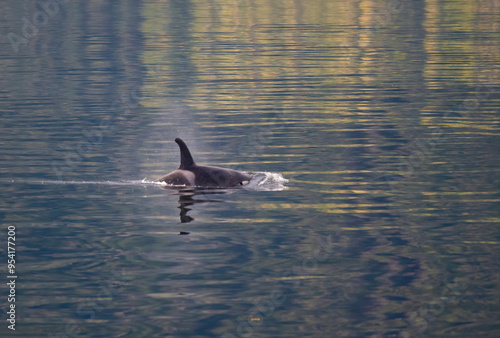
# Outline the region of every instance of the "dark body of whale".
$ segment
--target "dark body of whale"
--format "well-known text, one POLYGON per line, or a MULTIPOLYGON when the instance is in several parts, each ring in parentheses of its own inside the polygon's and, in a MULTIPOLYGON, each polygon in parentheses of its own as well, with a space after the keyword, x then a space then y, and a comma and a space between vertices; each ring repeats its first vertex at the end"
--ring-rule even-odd
POLYGON ((158 182, 164 182, 170 185, 177 186, 207 187, 214 188, 226 188, 239 186, 247 184, 253 176, 251 175, 240 171, 212 166, 200 166, 196 165, 186 144, 180 138, 176 138, 175 141, 180 147, 180 152, 181 162, 178 169, 156 180, 158 182))

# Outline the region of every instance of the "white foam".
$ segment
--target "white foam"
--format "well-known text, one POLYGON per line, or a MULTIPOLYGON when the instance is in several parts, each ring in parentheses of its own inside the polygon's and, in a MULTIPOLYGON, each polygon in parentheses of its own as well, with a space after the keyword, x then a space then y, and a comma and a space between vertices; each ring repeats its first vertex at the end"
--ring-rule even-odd
POLYGON ((265 172, 256 172, 248 184, 243 187, 246 189, 260 191, 279 191, 287 189, 286 183, 290 182, 279 173, 265 172))

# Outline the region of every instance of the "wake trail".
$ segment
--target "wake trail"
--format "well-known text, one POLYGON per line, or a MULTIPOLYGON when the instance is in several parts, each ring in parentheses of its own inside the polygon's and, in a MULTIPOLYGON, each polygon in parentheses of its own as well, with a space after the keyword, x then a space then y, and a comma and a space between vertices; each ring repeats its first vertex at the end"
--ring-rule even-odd
MULTIPOLYGON (((157 182, 146 179, 140 180, 133 180, 113 181, 109 180, 105 181, 83 180, 43 180, 21 179, 9 179, 0 181, 2 183, 30 184, 51 185, 93 185, 116 186, 165 186, 164 182, 157 182)), ((287 189, 287 183, 290 181, 278 173, 266 172, 253 172, 253 177, 247 185, 242 188, 257 191, 279 191, 287 189)))
POLYGON ((14 179, 10 180, 4 180, 1 182, 8 183, 35 184, 60 185, 99 185, 122 186, 153 185, 157 185, 157 183, 146 179, 142 180, 118 181, 94 181, 84 180, 80 181, 76 180, 71 180, 67 181, 61 180, 23 180, 25 179, 17 180, 14 179))

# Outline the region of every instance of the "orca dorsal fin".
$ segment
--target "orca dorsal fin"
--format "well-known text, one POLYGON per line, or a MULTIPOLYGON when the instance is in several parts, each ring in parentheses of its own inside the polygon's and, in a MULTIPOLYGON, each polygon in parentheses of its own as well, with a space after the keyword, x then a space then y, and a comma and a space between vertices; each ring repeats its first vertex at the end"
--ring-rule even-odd
POLYGON ((179 146, 180 150, 181 163, 180 164, 179 169, 188 169, 191 167, 196 165, 188 148, 184 141, 179 138, 176 138, 175 141, 179 146))

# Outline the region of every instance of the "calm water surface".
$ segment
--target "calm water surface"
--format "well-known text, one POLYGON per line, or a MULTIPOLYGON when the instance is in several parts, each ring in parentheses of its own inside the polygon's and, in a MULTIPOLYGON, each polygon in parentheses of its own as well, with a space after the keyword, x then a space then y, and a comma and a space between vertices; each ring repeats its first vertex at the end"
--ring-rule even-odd
POLYGON ((3 272, 0 337, 442 337, 467 336, 498 337, 500 333, 499 283, 500 213, 500 96, 500 8, 497 1, 290 1, 88 1, 56 2, 4 1, 0 3, 0 72, 0 171, 3 272), (176 136, 185 139, 198 163, 268 173, 269 182, 247 189, 186 194, 147 183, 179 166, 176 136), (8 328, 7 239, 9 226, 15 228, 16 248, 15 331, 8 328), (275 187, 280 174, 289 181, 284 190, 275 187))

